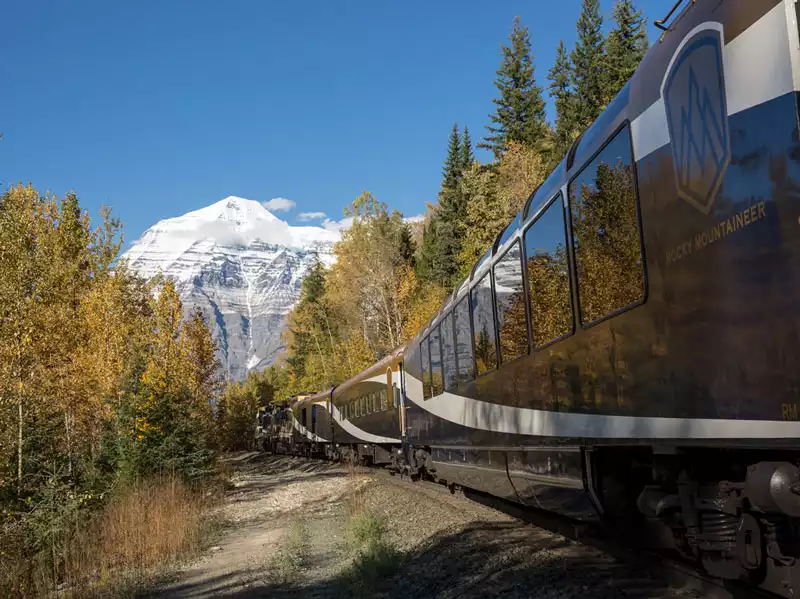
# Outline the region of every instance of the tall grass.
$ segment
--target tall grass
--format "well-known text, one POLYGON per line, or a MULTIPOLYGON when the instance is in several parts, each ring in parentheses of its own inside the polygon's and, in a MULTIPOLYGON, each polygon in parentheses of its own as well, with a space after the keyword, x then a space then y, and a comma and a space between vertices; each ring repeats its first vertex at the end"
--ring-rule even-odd
POLYGON ((140 482, 121 490, 110 499, 103 509, 63 532, 64 539, 47 568, 29 555, 8 556, 13 563, 3 564, 4 575, 0 574, 0 596, 40 596, 56 589, 76 598, 127 594, 166 566, 197 553, 202 549, 213 524, 205 517, 215 495, 203 495, 188 488, 176 477, 165 477, 140 482))
POLYGON ((348 491, 348 524, 350 536, 350 548, 352 559, 342 573, 341 580, 347 597, 367 597, 373 595, 383 579, 397 571, 402 565, 402 554, 386 539, 387 527, 385 519, 378 513, 367 507, 361 469, 352 465, 349 472, 350 487, 348 491))
POLYGON ((301 515, 301 519, 295 521, 272 560, 271 567, 272 573, 277 583, 291 585, 297 583, 303 567, 307 561, 310 550, 310 535, 306 524, 301 515))

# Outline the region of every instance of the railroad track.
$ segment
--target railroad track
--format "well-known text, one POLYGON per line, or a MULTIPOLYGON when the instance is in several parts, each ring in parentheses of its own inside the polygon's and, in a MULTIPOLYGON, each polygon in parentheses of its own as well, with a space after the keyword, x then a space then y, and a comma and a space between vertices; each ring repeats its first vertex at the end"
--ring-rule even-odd
MULTIPOLYGON (((738 583, 715 578, 685 562, 653 551, 621 542, 599 525, 582 522, 539 509, 525 506, 472 489, 456 487, 455 491, 441 483, 425 479, 414 481, 391 472, 384 467, 372 466, 360 466, 365 470, 379 477, 385 482, 402 487, 435 500, 447 503, 455 509, 467 511, 470 501, 482 505, 517 520, 562 536, 576 543, 594 548, 624 563, 657 576, 673 587, 710 599, 777 599, 776 595, 738 583)), ((325 462, 326 460, 296 456, 303 461, 325 462)))

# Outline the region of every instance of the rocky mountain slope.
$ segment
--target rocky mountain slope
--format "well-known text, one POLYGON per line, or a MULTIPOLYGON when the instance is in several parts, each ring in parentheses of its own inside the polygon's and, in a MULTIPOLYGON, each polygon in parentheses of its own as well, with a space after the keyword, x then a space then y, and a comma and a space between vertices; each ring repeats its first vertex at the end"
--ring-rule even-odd
POLYGON ((257 202, 232 196, 208 206, 181 216, 160 221, 146 231, 123 256, 134 270, 148 278, 161 274, 175 281, 187 314, 199 307, 206 316, 218 347, 220 361, 229 380, 242 380, 249 370, 262 368, 274 362, 282 347, 280 337, 289 311, 298 299, 302 280, 317 257, 325 264, 333 263, 332 247, 339 238, 338 232, 311 226, 295 227, 276 217, 257 202))

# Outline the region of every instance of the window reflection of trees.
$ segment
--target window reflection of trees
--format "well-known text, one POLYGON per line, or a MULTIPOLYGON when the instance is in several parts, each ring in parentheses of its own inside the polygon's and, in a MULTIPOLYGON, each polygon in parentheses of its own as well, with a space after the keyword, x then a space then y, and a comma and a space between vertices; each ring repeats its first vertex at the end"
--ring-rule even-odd
POLYGON ((456 379, 456 363, 455 342, 453 326, 453 312, 451 312, 442 320, 441 327, 443 358, 444 384, 447 390, 452 389, 456 379))
POLYGON ((520 243, 516 242, 494 266, 498 325, 500 342, 501 360, 509 361, 527 353, 528 341, 523 276, 522 271, 520 243))
POLYGON ((424 399, 427 399, 431 397, 430 375, 430 366, 428 350, 429 343, 427 336, 420 344, 421 363, 422 371, 423 395, 424 399))
POLYGON ((474 369, 468 297, 464 296, 459 302, 453 312, 456 340, 456 349, 458 373, 456 378, 458 383, 474 379, 474 369))
POLYGON ((497 367, 497 353, 493 313, 493 303, 491 289, 491 278, 487 272, 471 291, 472 303, 475 356, 478 376, 497 367))
POLYGON ((582 322, 591 322, 618 310, 638 300, 643 296, 644 282, 640 234, 637 213, 633 169, 631 161, 629 134, 627 129, 620 133, 570 185, 569 190, 582 322))
POLYGON ((432 391, 433 396, 440 395, 443 391, 443 384, 441 359, 440 338, 440 328, 438 324, 429 337, 430 343, 430 347, 432 391))
POLYGON ((568 263, 565 239, 564 211, 560 194, 525 233, 526 262, 531 310, 531 326, 534 346, 539 347, 570 332, 572 328, 572 317, 568 263))

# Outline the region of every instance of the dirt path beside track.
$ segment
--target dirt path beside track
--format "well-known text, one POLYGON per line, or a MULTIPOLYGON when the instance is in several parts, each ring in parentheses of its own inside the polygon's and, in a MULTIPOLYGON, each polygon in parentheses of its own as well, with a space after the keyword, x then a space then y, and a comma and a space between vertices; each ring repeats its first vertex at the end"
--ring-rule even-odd
POLYGON ((604 598, 686 597, 692 594, 672 587, 646 572, 638 571, 595 549, 579 545, 556 534, 536 528, 435 486, 416 485, 367 470, 358 471, 330 463, 258 454, 240 454, 229 459, 232 472, 232 487, 218 513, 227 523, 221 540, 201 559, 185 568, 174 580, 145 595, 157 598, 266 597, 283 599, 316 598, 343 599, 353 597, 465 599, 494 597, 508 599, 557 597, 604 598), (354 514, 374 514, 381 525, 379 551, 359 549, 354 544, 354 514))

